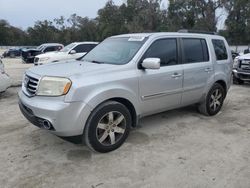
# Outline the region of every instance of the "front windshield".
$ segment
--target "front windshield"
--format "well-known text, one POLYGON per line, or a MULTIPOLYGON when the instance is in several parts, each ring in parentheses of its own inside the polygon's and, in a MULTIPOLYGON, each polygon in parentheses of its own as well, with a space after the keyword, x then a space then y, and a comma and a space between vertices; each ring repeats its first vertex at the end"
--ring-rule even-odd
POLYGON ((74 43, 72 43, 66 46, 62 49, 59 51, 63 52, 67 52, 73 48, 76 44, 74 43))
POLYGON ((147 38, 143 37, 125 37, 121 38, 111 38, 107 39, 98 45, 85 56, 82 59, 83 61, 87 61, 95 63, 99 63, 112 64, 120 65, 128 63, 135 55, 141 47, 145 42, 147 38))

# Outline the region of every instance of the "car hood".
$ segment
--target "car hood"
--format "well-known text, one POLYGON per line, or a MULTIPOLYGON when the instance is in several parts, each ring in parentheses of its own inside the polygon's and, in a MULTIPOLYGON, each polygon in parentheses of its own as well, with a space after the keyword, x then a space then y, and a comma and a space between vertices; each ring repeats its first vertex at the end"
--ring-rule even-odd
POLYGON ((80 61, 73 60, 69 61, 65 61, 51 64, 47 64, 39 66, 35 66, 27 70, 28 75, 29 73, 37 75, 41 77, 42 76, 47 76, 64 77, 68 77, 82 75, 89 75, 93 74, 98 75, 105 72, 113 72, 113 70, 121 66, 117 65, 107 64, 98 64, 84 61, 80 61))
POLYGON ((48 52, 44 54, 37 55, 36 57, 39 58, 50 57, 48 58, 55 57, 59 57, 63 55, 66 55, 68 53, 66 52, 61 52, 55 51, 57 52, 48 52))
POLYGON ((238 57, 239 60, 250 59, 250 53, 246 54, 243 55, 238 57))

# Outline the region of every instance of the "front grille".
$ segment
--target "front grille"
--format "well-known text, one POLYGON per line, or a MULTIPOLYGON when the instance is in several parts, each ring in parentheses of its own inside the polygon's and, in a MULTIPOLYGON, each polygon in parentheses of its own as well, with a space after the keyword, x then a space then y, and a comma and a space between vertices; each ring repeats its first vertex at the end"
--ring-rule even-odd
POLYGON ((245 61, 240 61, 240 68, 244 70, 250 70, 250 60, 243 60, 245 61))
POLYGON ((39 79, 32 77, 28 75, 25 75, 24 82, 24 86, 29 95, 34 96, 36 93, 38 86, 39 79))
POLYGON ((238 75, 240 79, 245 80, 250 80, 250 75, 244 74, 240 74, 238 75))

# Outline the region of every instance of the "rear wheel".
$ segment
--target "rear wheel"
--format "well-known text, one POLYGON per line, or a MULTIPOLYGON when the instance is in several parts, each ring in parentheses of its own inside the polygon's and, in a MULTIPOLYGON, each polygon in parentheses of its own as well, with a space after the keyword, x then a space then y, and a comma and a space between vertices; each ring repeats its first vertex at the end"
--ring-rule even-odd
POLYGON ((208 116, 212 116, 217 114, 221 109, 222 108, 226 93, 226 92, 222 86, 218 83, 215 83, 211 89, 209 91, 207 95, 205 100, 199 105, 198 110, 203 114, 208 116))
POLYGON ((132 122, 131 114, 127 108, 123 104, 113 101, 109 101, 102 104, 95 109, 91 114, 86 125, 84 133, 84 139, 87 146, 93 150, 99 152, 104 153, 112 151, 120 147, 124 142, 128 136, 132 122))

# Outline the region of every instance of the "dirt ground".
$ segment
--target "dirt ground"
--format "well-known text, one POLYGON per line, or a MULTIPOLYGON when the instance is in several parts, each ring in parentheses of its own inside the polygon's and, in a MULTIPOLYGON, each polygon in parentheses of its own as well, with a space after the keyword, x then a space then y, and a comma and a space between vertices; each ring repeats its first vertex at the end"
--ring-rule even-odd
MULTIPOLYGON (((142 119, 139 127, 132 131, 126 142, 119 150, 106 154, 99 154, 91 152, 84 145, 77 145, 63 140, 30 124, 19 112, 17 94, 19 87, 10 88, 0 96, 0 187, 46 188, 53 187, 67 188, 71 187, 94 188, 126 188, 130 187, 163 188, 223 188, 250 188, 250 182, 250 83, 243 86, 232 85, 221 113, 213 117, 205 117, 196 112, 195 107, 188 107, 159 114, 142 119)), ((17 83, 22 76, 22 72, 30 65, 20 64, 20 59, 10 60, 4 60, 7 70, 17 83)))

